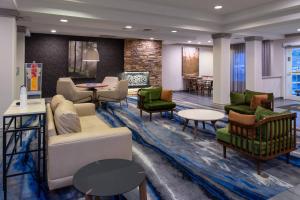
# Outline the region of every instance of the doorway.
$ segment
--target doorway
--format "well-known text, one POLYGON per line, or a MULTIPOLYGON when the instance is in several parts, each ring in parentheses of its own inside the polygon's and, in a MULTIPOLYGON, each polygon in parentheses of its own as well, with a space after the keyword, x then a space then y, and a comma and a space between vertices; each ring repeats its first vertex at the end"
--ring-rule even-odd
POLYGON ((300 100, 300 47, 290 47, 286 48, 286 84, 285 95, 287 99, 296 100, 300 100))

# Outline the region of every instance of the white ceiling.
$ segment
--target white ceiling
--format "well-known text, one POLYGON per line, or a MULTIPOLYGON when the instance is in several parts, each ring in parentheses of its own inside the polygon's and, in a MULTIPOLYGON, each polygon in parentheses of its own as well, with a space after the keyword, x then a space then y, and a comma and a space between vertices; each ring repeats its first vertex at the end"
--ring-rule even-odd
MULTIPOLYGON (((244 36, 262 36, 268 39, 282 38, 284 34, 295 33, 297 28, 300 28, 300 0, 15 0, 18 10, 23 18, 18 21, 19 25, 27 26, 31 32, 46 33, 50 33, 50 29, 56 29, 58 34, 64 34, 90 36, 109 36, 125 38, 142 38, 146 39, 152 37, 162 40, 166 43, 184 43, 190 40, 195 44, 199 42, 210 45, 207 41, 211 39, 211 33, 225 32, 232 33, 234 38, 241 38, 244 36), (213 7, 218 4, 224 5, 222 10, 214 10, 213 7), (131 30, 123 30, 124 25, 131 25, 135 27, 131 30), (58 19, 65 18, 70 21, 67 23, 61 23, 58 19), (178 33, 171 33, 171 30, 178 30, 178 33), (142 31, 146 28, 153 31, 142 31)), ((14 9, 15 5, 13 0, 0 0, 0 7, 14 9)))

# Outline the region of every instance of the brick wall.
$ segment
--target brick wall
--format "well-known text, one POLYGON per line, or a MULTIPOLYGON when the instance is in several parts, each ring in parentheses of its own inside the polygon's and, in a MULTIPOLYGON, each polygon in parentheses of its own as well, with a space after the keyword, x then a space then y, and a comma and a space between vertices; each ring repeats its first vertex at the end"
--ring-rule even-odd
POLYGON ((149 76, 151 86, 161 86, 162 82, 161 80, 162 74, 162 41, 143 40, 133 39, 126 39, 124 49, 124 71, 139 71, 143 72, 148 71, 150 72, 150 78, 149 76))

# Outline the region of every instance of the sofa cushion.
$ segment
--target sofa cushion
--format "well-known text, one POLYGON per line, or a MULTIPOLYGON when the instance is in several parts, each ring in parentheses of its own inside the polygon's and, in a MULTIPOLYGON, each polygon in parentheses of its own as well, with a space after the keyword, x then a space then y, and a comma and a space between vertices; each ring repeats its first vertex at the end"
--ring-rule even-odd
POLYGON ((150 102, 152 103, 148 103, 144 104, 144 108, 148 110, 166 110, 171 109, 177 106, 176 105, 174 102, 170 102, 158 100, 155 101, 150 102))
POLYGON ((50 106, 53 113, 54 113, 59 104, 65 100, 65 98, 61 95, 56 95, 51 99, 50 106))
POLYGON ((241 130, 241 128, 233 125, 232 126, 231 122, 237 122, 243 125, 252 126, 250 125, 255 125, 256 119, 255 115, 252 115, 242 114, 232 111, 230 111, 229 114, 229 132, 235 134, 243 135, 244 136, 248 136, 248 138, 255 138, 256 136, 256 130, 254 129, 246 129, 241 130))
POLYGON ((255 111, 251 110, 249 105, 227 105, 226 104, 225 109, 228 114, 230 110, 232 110, 239 113, 246 114, 250 114, 248 115, 254 114, 255 111))
POLYGON ((268 96, 267 94, 264 94, 260 95, 254 95, 251 100, 250 107, 253 111, 254 110, 258 107, 256 106, 261 106, 263 101, 267 101, 268 100, 268 96))
POLYGON ((261 120, 267 116, 269 116, 274 115, 279 113, 273 112, 273 111, 260 106, 258 106, 255 111, 256 120, 258 121, 261 120))
POLYGON ((161 98, 160 99, 164 101, 172 102, 172 90, 162 90, 161 94, 161 98))
POLYGON ((81 128, 83 132, 97 131, 107 129, 108 129, 112 128, 98 117, 95 115, 90 115, 88 116, 84 116, 79 118, 80 120, 81 128))
POLYGON ((139 91, 139 95, 144 97, 144 103, 149 103, 150 101, 149 96, 149 92, 142 89, 142 90, 139 91))
POLYGON ((244 93, 236 93, 232 92, 231 91, 230 96, 231 105, 240 105, 245 104, 245 97, 244 93))
POLYGON ((266 93, 253 91, 247 90, 245 92, 245 103, 250 105, 252 98, 254 95, 259 95, 264 94, 268 95, 268 100, 272 101, 274 97, 273 98, 273 93, 266 93))
POLYGON ((58 134, 73 133, 80 132, 81 130, 81 126, 79 117, 77 113, 74 104, 70 101, 66 100, 60 103, 55 111, 54 116, 55 123, 58 134))
POLYGON ((143 89, 144 90, 148 92, 149 92, 149 100, 151 101, 160 100, 161 96, 161 94, 162 88, 160 87, 152 87, 143 89))

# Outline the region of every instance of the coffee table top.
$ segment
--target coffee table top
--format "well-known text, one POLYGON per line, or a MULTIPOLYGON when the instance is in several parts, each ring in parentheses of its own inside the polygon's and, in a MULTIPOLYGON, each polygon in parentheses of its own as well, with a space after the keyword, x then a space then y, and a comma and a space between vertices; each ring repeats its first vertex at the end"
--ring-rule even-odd
POLYGON ((94 88, 103 87, 107 87, 108 85, 109 84, 99 83, 85 83, 81 84, 77 84, 76 86, 82 88, 94 88))
POLYGON ((119 159, 110 159, 106 160, 102 160, 94 162, 83 167, 74 175, 73 179, 73 183, 76 188, 83 193, 88 195, 101 197, 108 196, 112 196, 122 194, 128 192, 132 190, 141 184, 144 180, 146 176, 144 170, 141 166, 136 163, 132 161, 119 159))
POLYGON ((178 115, 183 118, 191 120, 202 121, 214 121, 222 119, 225 117, 225 114, 221 112, 213 110, 203 109, 186 109, 188 110, 183 110, 178 112, 178 115))

